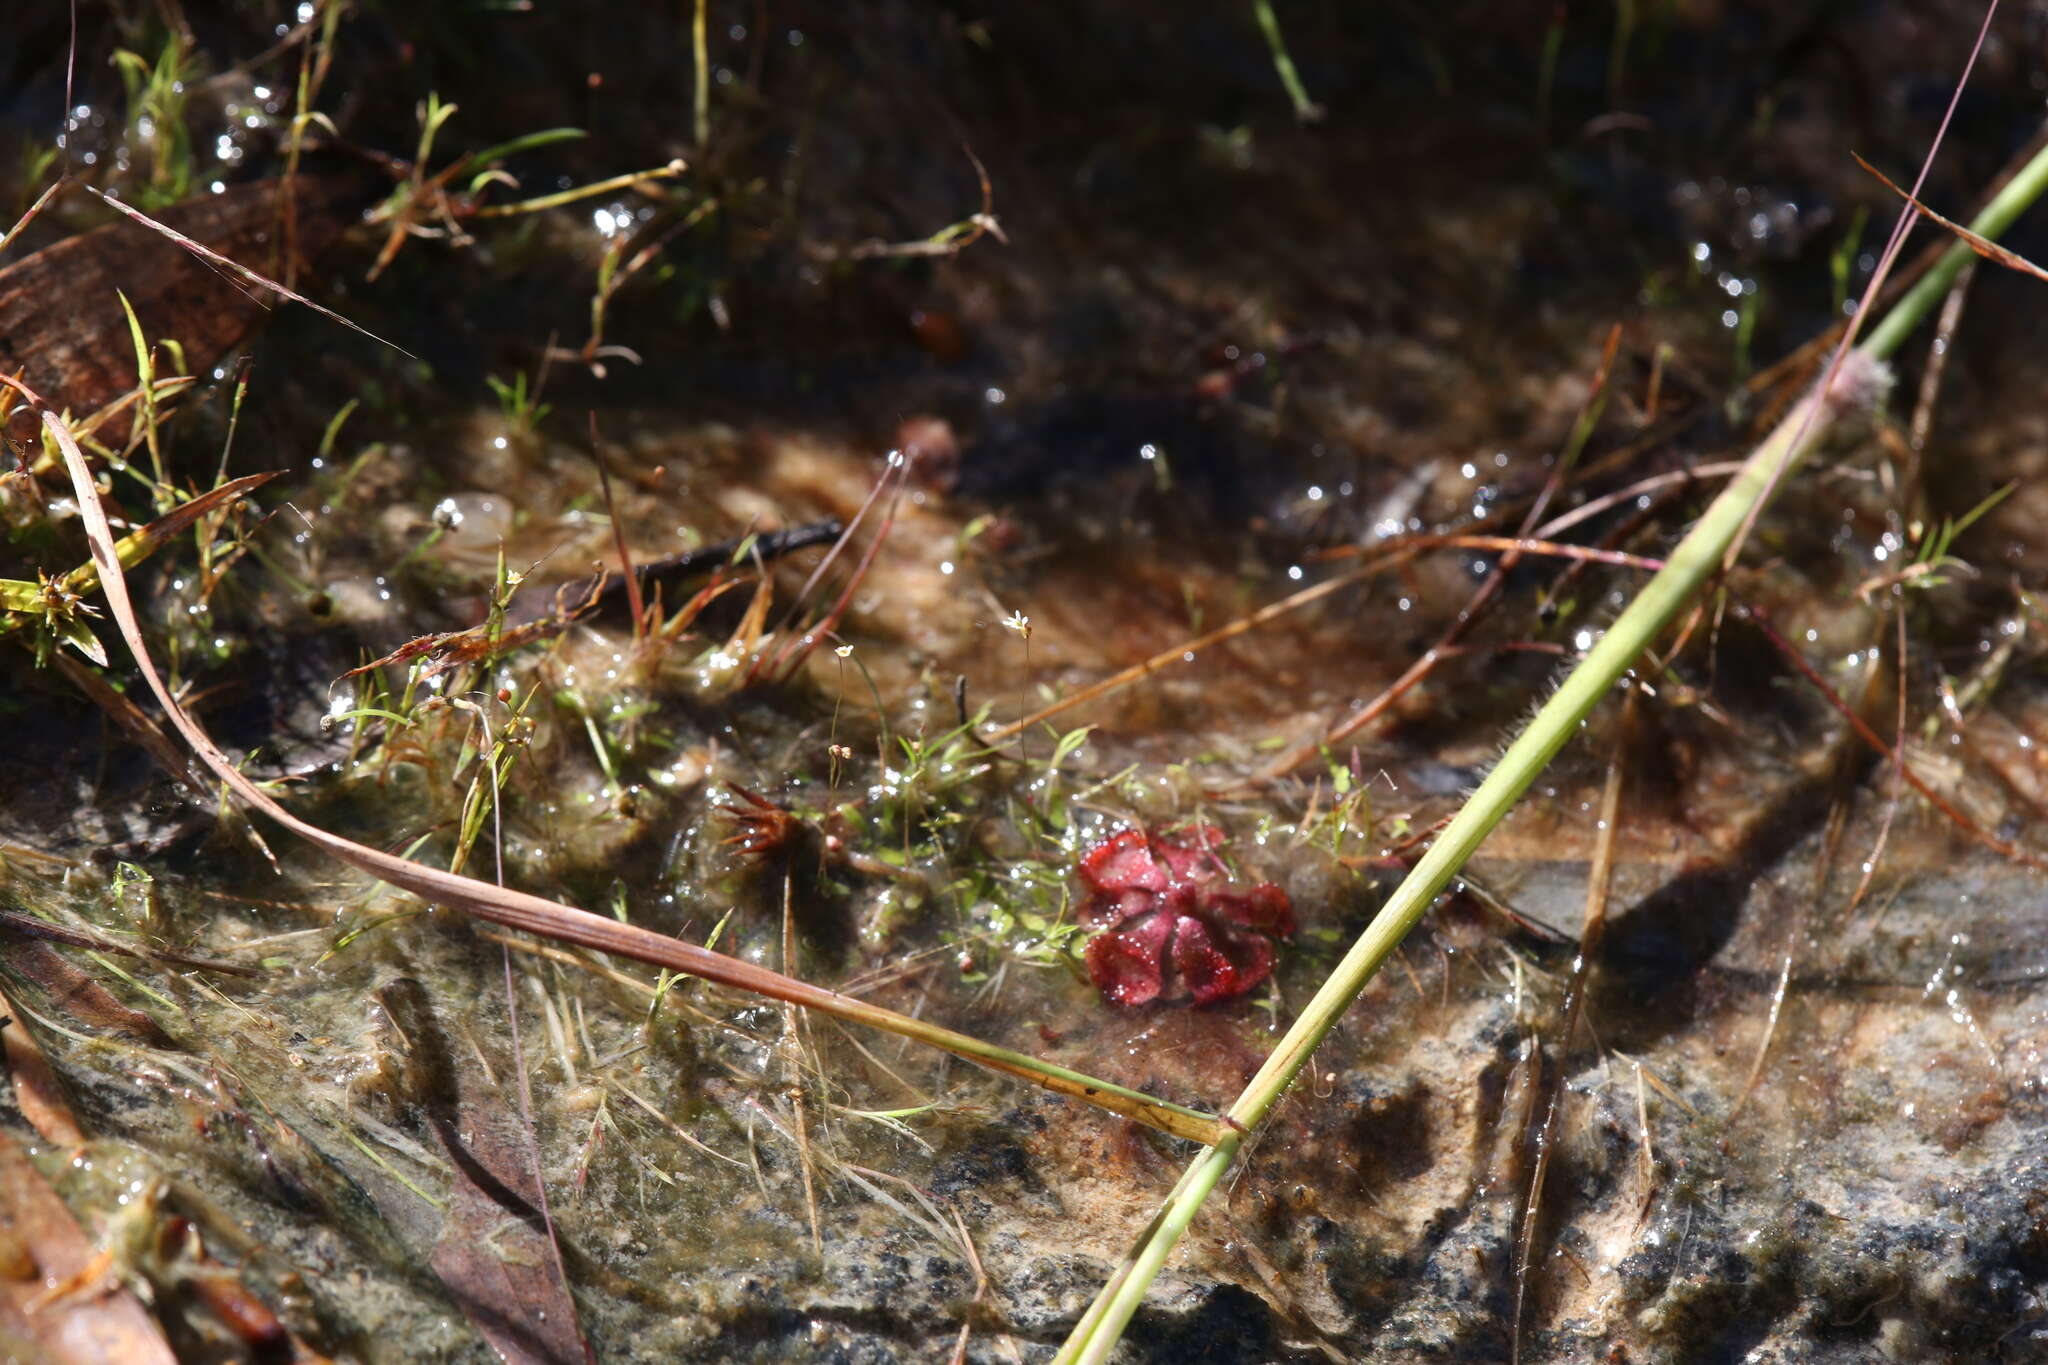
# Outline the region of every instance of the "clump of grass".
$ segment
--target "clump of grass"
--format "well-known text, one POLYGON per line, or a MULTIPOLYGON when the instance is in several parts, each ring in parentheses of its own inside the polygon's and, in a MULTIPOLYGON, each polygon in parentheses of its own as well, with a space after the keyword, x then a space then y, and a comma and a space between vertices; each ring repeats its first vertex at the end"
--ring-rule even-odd
POLYGON ((153 211, 189 198, 198 172, 186 106, 201 69, 186 37, 175 33, 169 35, 154 62, 129 49, 117 50, 112 57, 126 90, 128 133, 137 145, 146 148, 146 173, 133 192, 142 209, 153 211))
POLYGON ((552 410, 552 406, 539 400, 545 377, 544 373, 529 386, 527 374, 519 370, 509 382, 494 375, 486 377, 486 383, 497 398, 508 436, 524 441, 533 439, 552 410))

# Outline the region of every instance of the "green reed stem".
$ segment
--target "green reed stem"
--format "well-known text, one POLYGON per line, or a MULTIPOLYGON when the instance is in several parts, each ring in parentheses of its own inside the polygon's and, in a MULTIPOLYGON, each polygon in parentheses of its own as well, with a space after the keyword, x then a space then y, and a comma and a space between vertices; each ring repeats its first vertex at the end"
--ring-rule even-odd
MULTIPOLYGON (((1973 252, 1959 243, 1893 309, 1826 387, 1802 399, 1747 460, 1741 474, 1716 498, 1658 572, 1525 727, 1489 775, 1382 907, 1225 1115, 1233 1130, 1194 1159, 1134 1249, 1099 1293, 1056 1357, 1056 1365, 1096 1365, 1107 1360, 1158 1272, 1212 1190, 1230 1169, 1246 1136, 1264 1121, 1342 1015, 1486 837, 1608 693, 1713 574, 1761 505, 1803 457, 1819 444, 1836 418, 1879 385, 1878 366, 1943 296, 1973 252)), ((2048 149, 2043 149, 1970 225, 1979 235, 1994 237, 2048 187, 2048 149)))

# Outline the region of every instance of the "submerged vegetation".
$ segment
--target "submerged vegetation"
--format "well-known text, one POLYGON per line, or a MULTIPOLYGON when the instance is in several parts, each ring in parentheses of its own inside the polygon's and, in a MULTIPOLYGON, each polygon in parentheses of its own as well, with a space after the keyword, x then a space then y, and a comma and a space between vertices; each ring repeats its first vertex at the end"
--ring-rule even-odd
POLYGON ((2047 1173, 2035 818, 2048 798, 2039 653, 2039 307, 2011 267, 2048 255, 2022 213, 2044 178, 2027 45, 2002 19, 1916 198, 2013 246, 1884 251, 1901 197, 1848 150, 1908 181, 1968 60, 1981 11, 1945 4, 1794 21, 1769 6, 1457 7, 1432 15, 1248 0, 1219 9, 692 5, 448 9, 318 0, 296 7, 127 5, 30 17, 2 59, 0 474, 0 1044, 0 1338, 66 1361, 79 1331, 124 1359, 1351 1359, 2028 1358, 2048 1318, 2035 1189, 2047 1173))

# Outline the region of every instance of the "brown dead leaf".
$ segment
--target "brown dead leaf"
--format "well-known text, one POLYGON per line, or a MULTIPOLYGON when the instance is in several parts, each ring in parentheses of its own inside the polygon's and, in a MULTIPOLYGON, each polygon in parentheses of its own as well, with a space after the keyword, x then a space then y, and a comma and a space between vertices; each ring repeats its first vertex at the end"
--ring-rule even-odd
POLYGON ((7 1021, 0 1025, 0 1057, 12 1082, 16 1103, 23 1116, 44 1140, 61 1148, 83 1143, 85 1137, 61 1085, 43 1050, 23 1024, 19 1012, 0 989, 0 1014, 7 1021))
POLYGON ((174 1042, 149 1015, 125 1006, 94 979, 46 943, 0 925, 0 947, 5 949, 5 966, 9 975, 32 984, 41 994, 40 1006, 86 1028, 121 1034, 132 1041, 156 1048, 173 1048, 174 1042))
POLYGON ((425 989, 415 980, 400 977, 379 991, 380 1004, 405 1039, 415 1094, 450 1161, 454 1185, 430 1264, 471 1321, 509 1365, 582 1365, 596 1358, 581 1329, 559 1256, 539 1211, 539 1193, 523 1153, 517 1116, 474 1067, 455 1067, 425 989))
POLYGON ((0 1249, 10 1274, 0 1275, 0 1340, 33 1344, 42 1354, 29 1357, 63 1365, 176 1365, 176 1359, 156 1322, 131 1291, 114 1280, 36 1303, 51 1285, 93 1278, 98 1253, 85 1233, 12 1137, 0 1130, 0 1249))
MULTIPOLYGON (((138 222, 123 221, 60 241, 0 270, 0 374, 24 371, 29 385, 76 413, 92 412, 137 386, 135 348, 116 290, 127 294, 148 337, 178 339, 193 373, 203 374, 256 324, 270 305, 267 291, 240 281, 138 222)), ((156 220, 230 260, 275 277, 283 275, 276 245, 282 202, 281 182, 267 179, 199 197, 156 214, 156 220)), ((298 177, 296 199, 300 266, 308 264, 353 221, 366 196, 355 180, 298 177)), ((124 441, 129 423, 118 418, 100 433, 112 443, 124 441)))

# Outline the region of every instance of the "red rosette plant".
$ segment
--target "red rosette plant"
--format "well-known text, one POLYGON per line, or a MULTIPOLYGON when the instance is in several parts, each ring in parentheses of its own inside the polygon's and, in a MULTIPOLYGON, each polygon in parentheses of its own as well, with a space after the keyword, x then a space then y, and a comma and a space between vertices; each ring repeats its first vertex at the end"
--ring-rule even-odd
POLYGON ((1161 999, 1189 998, 1198 1005, 1243 996, 1269 975, 1276 957, 1275 939, 1290 937, 1296 926, 1289 898, 1279 886, 1264 881, 1238 891, 1218 853, 1228 838, 1215 826, 1197 825, 1162 834, 1132 828, 1096 844, 1085 853, 1078 869, 1088 892, 1078 911, 1083 922, 1098 927, 1084 951, 1090 977, 1108 1002, 1133 1007, 1161 999))

